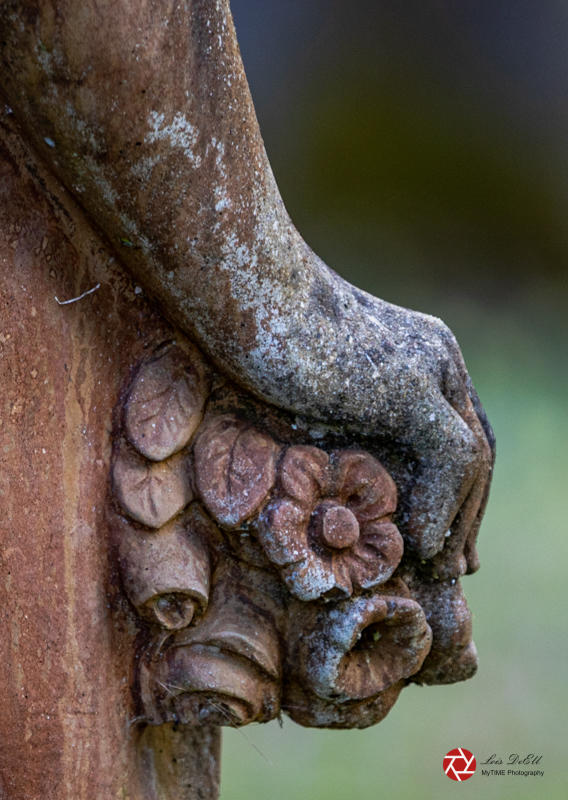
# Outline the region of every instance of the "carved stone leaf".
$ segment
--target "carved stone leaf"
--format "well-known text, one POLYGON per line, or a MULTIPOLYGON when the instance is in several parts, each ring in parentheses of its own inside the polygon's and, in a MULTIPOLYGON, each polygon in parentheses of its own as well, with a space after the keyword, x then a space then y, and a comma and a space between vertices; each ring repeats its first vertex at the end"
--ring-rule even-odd
POLYGON ((395 703, 405 685, 405 681, 400 681, 369 699, 357 702, 332 702, 319 697, 303 684, 295 680, 290 680, 285 683, 281 709, 297 723, 307 727, 338 729, 365 728, 378 723, 387 715, 395 703))
POLYGON ((161 351, 157 356, 142 364, 135 377, 125 405, 125 427, 127 438, 138 451, 151 460, 160 461, 179 451, 188 443, 200 423, 207 394, 207 385, 203 363, 196 350, 190 355, 177 346, 169 346, 161 351))
POLYGON ((119 451, 114 463, 112 477, 114 493, 119 503, 131 518, 151 528, 158 529, 179 513, 193 498, 187 458, 187 454, 179 454, 163 462, 150 462, 124 447, 119 451))
POLYGON ((231 415, 224 415, 212 419, 198 436, 194 447, 197 490, 208 510, 224 526, 233 527, 241 523, 255 513, 266 499, 275 482, 275 469, 279 447, 270 437, 256 429, 250 424, 231 415))

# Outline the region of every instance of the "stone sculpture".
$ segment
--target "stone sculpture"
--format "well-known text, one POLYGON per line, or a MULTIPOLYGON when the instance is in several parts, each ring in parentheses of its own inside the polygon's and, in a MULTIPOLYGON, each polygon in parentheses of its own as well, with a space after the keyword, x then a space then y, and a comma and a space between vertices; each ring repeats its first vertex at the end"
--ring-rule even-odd
POLYGON ((383 719, 407 683, 444 683, 468 678, 477 667, 470 618, 459 579, 478 568, 475 544, 489 489, 494 455, 494 438, 452 333, 438 320, 379 300, 346 283, 311 251, 289 219, 268 163, 238 49, 228 0, 37 2, 5 0, 0 18, 2 76, 0 250, 3 265, 2 377, 9 442, 3 446, 2 495, 8 502, 0 657, 7 676, 0 711, 0 794, 15 800, 92 800, 117 796, 140 800, 215 797, 218 783, 218 726, 270 720, 283 712, 305 726, 364 727, 383 719))

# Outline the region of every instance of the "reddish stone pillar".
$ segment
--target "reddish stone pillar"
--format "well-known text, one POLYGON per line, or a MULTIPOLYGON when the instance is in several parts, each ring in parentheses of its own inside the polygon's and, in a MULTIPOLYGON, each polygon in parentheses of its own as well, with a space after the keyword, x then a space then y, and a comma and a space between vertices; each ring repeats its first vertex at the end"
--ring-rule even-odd
POLYGON ((109 548, 105 515, 113 408, 131 363, 172 333, 94 234, 65 192, 51 183, 11 128, 11 115, 3 115, 0 170, 0 377, 2 392, 0 411, 0 794, 1 800, 79 800, 216 797, 218 782, 218 728, 178 729, 171 725, 142 729, 136 724, 131 690, 137 628, 135 617, 120 590, 118 575, 109 548), (70 299, 97 285, 98 289, 77 302, 63 305, 56 301, 70 299))

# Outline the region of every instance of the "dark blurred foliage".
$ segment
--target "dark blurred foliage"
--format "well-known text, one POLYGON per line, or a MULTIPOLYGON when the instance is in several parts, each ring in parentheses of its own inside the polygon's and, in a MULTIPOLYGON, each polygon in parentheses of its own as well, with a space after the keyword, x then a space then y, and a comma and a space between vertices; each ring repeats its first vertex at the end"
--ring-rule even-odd
POLYGON ((269 155, 288 209, 304 236, 329 265, 354 282, 387 299, 438 313, 438 295, 460 304, 464 298, 491 306, 531 303, 538 294, 543 307, 563 304, 568 256, 567 205, 568 168, 565 153, 568 134, 568 6, 567 2, 410 0, 403 3, 381 0, 235 0, 231 1, 243 57, 269 155))

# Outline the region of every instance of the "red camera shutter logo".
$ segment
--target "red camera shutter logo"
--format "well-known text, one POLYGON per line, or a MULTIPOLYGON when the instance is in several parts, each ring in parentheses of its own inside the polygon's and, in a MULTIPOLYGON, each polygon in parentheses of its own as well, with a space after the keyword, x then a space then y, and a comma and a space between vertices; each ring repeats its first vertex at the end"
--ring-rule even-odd
POLYGON ((455 781, 461 782, 467 780, 472 777, 476 769, 476 760, 474 755, 467 749, 460 747, 452 750, 447 753, 443 760, 443 770, 447 777, 455 781))

